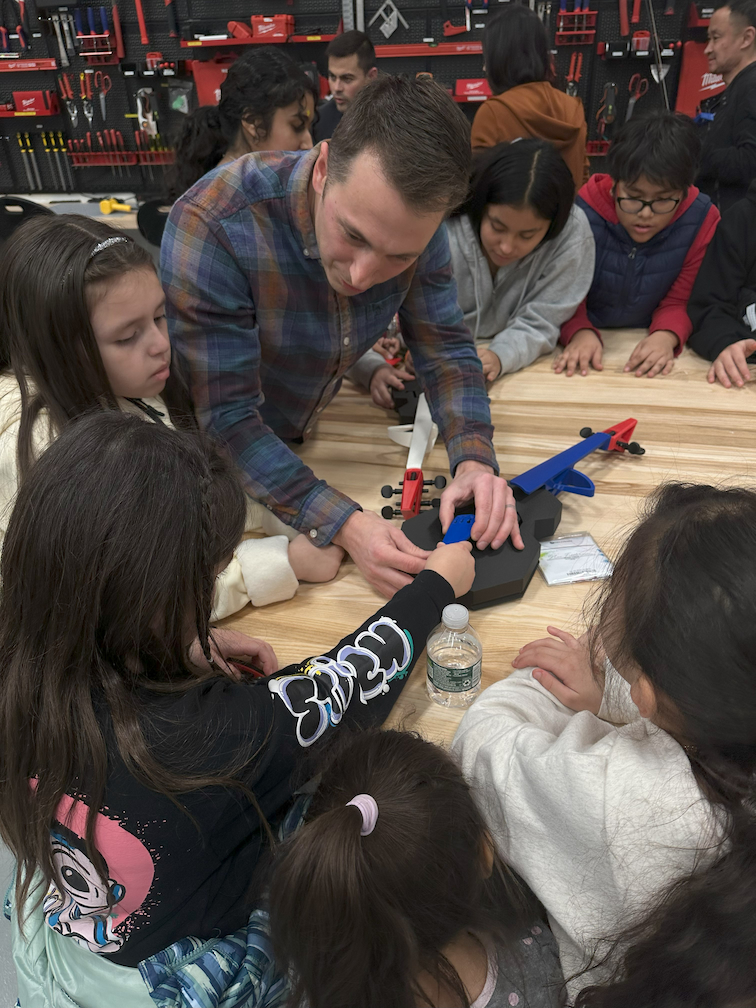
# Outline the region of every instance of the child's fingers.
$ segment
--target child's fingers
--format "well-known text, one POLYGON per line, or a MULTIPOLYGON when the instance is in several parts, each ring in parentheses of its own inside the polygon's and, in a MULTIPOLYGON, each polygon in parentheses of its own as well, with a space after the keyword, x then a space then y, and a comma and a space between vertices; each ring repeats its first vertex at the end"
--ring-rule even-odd
POLYGON ((533 645, 526 648, 512 660, 512 665, 516 668, 525 668, 531 666, 545 667, 553 670, 564 665, 568 658, 563 645, 552 641, 539 645, 533 645))
POLYGON ((603 347, 600 343, 596 349, 595 349, 591 358, 591 364, 595 370, 599 371, 603 370, 602 356, 603 354, 603 347))
POLYGON ((554 626, 547 625, 547 632, 567 644, 576 644, 577 642, 575 637, 568 632, 554 626))
POLYGON ((573 703, 578 694, 573 690, 566 686, 552 673, 545 669, 539 668, 535 668, 532 673, 533 677, 537 681, 563 704, 568 707, 573 703))

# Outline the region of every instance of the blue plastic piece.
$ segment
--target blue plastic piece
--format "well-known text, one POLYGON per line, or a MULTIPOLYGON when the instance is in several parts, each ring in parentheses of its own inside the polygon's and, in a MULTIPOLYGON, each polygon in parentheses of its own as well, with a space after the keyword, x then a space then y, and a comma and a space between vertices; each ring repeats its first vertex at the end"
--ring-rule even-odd
POLYGON ((576 493, 586 496, 592 496, 595 490, 594 484, 581 473, 574 471, 574 465, 595 450, 607 448, 611 439, 609 433, 597 432, 587 438, 520 475, 512 478, 509 483, 518 487, 527 494, 531 494, 544 485, 555 492, 565 491, 576 493))
POLYGON ((570 492, 588 497, 592 497, 595 492, 595 485, 591 479, 579 471, 572 469, 567 469, 552 479, 546 480, 545 487, 554 493, 565 492, 570 492))
POLYGON ((444 544, 448 544, 465 541, 469 540, 472 527, 475 521, 475 514, 463 514, 455 517, 449 527, 442 541, 444 544))

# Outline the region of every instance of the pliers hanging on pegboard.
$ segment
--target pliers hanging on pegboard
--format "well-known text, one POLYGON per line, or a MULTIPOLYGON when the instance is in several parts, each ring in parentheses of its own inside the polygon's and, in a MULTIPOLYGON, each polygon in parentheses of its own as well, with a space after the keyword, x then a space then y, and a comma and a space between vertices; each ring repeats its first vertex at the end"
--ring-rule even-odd
POLYGON ((604 87, 600 106, 596 114, 597 126, 597 134, 600 139, 604 138, 606 127, 614 123, 616 116, 617 87, 615 83, 611 82, 607 82, 604 87))
POLYGON ((28 48, 28 36, 25 25, 25 2, 18 2, 18 0, 0 0, 0 52, 7 53, 18 51, 25 52, 28 48), (15 23, 15 33, 18 38, 18 47, 11 49, 9 34, 9 25, 12 29, 15 23), (11 13, 10 19, 6 17, 6 11, 9 6, 11 13))
POLYGON ((577 97, 578 91, 578 85, 582 76, 583 52, 572 51, 568 74, 566 78, 567 83, 566 92, 569 96, 577 97))

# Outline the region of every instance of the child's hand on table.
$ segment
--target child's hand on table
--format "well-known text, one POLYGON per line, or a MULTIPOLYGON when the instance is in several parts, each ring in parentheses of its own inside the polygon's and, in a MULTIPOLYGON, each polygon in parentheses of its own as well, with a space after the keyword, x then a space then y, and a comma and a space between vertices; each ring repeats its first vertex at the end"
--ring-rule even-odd
POLYGON ((602 358, 603 354, 603 347, 601 341, 593 330, 587 329, 582 329, 577 331, 554 364, 554 371, 558 374, 566 371, 567 377, 572 376, 578 369, 583 376, 588 374, 589 367, 599 371, 603 370, 602 358))
POLYGON ((671 371, 674 364, 674 353, 678 346, 679 340, 676 334, 665 330, 655 330, 637 344, 624 368, 624 372, 629 372, 635 370, 635 377, 645 376, 651 379, 659 374, 666 375, 671 371))
POLYGON ((731 388, 733 384, 740 387, 753 379, 746 358, 756 351, 756 339, 747 338, 738 341, 725 348, 717 357, 712 364, 707 376, 708 383, 713 383, 718 380, 725 388, 731 388))
POLYGON ((369 390, 374 403, 379 406, 388 409, 393 409, 393 401, 391 395, 391 388, 404 389, 404 380, 412 380, 413 375, 402 368, 395 368, 387 364, 378 367, 371 376, 369 390))
POLYGON ((484 377, 487 382, 493 382, 501 374, 501 362, 496 353, 487 348, 480 347, 477 351, 482 363, 484 377))
POLYGON ((597 715, 603 698, 603 671, 597 679, 591 664, 588 633, 577 639, 567 632, 548 625, 547 630, 551 636, 534 641, 524 646, 512 662, 514 668, 523 668, 534 666, 533 677, 565 706, 575 711, 587 710, 597 715))

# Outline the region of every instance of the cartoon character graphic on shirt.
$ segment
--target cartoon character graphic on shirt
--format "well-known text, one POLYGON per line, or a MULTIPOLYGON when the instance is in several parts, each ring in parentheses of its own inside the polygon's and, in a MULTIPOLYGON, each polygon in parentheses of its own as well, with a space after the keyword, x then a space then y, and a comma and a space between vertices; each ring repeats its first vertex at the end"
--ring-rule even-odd
POLYGON ((391 618, 379 617, 357 636, 354 641, 343 646, 335 657, 317 656, 302 664, 296 673, 268 680, 268 689, 282 700, 288 710, 297 720, 297 740, 303 748, 315 743, 329 727, 339 723, 350 703, 355 689, 359 690, 358 701, 364 704, 389 690, 391 681, 404 676, 411 663, 413 652, 412 637, 391 618))
POLYGON ((94 953, 114 953, 123 947, 133 923, 133 915, 144 903, 154 878, 153 858, 141 841, 125 829, 118 820, 100 812, 95 817, 95 845, 104 862, 105 877, 88 855, 85 840, 88 805, 65 794, 59 803, 51 836, 53 861, 60 884, 52 882, 43 902, 43 910, 48 924, 58 933, 73 940, 94 953))
POLYGON ((70 830, 58 824, 51 831, 53 862, 62 884, 61 888, 51 883, 43 903, 43 909, 49 925, 61 935, 74 937, 92 952, 114 952, 121 948, 124 939, 113 931, 110 915, 112 907, 125 897, 125 887, 109 877, 105 882, 85 851, 83 841, 70 830))

